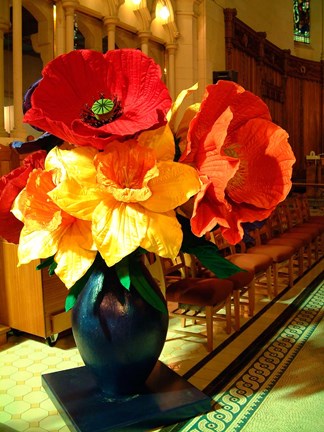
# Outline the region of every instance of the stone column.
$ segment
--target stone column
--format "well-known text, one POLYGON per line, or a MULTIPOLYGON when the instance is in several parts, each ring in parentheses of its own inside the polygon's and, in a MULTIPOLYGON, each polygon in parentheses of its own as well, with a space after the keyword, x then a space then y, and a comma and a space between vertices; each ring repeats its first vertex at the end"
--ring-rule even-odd
POLYGON ((197 18, 199 1, 176 0, 176 10, 175 12, 177 25, 180 35, 178 41, 178 46, 176 58, 176 77, 182 77, 177 79, 177 88, 175 89, 177 94, 184 89, 191 87, 198 79, 198 49, 197 18))
POLYGON ((177 48, 177 44, 167 44, 166 47, 167 52, 168 56, 168 60, 167 81, 167 85, 171 96, 173 100, 174 100, 176 96, 175 91, 175 53, 177 48))
POLYGON ((57 2, 56 5, 56 15, 55 32, 54 51, 54 55, 55 57, 64 53, 65 53, 65 16, 63 6, 61 2, 57 2))
POLYGON ((65 11, 65 45, 65 51, 66 53, 70 52, 74 50, 74 21, 75 9, 77 5, 76 1, 62 0, 62 4, 65 11))
POLYGON ((108 51, 111 50, 115 49, 116 29, 116 25, 118 21, 118 18, 109 16, 104 18, 104 24, 107 30, 108 46, 108 51))
POLYGON ((149 31, 140 31, 138 34, 140 40, 141 46, 141 50, 144 54, 148 55, 149 49, 149 41, 151 34, 151 32, 149 31))
POLYGON ((14 110, 14 128, 12 132, 12 136, 25 138, 26 131, 23 127, 23 114, 22 107, 23 99, 22 76, 22 0, 12 0, 13 12, 13 88, 14 110))

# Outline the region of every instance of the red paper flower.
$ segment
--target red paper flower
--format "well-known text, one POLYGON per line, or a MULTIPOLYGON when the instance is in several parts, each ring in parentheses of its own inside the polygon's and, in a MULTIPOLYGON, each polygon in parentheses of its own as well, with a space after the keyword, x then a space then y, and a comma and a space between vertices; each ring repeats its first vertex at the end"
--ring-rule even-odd
POLYGON ((110 50, 105 54, 90 50, 76 50, 58 57, 49 63, 43 70, 43 77, 33 92, 31 98, 31 107, 25 114, 24 121, 76 145, 89 145, 102 150, 107 143, 114 139, 133 135, 141 131, 158 127, 166 123, 166 115, 171 105, 171 99, 167 89, 161 80, 161 71, 159 66, 150 58, 138 50, 128 49, 110 50))
POLYGON ((296 161, 288 140, 288 134, 278 126, 272 123, 268 108, 262 100, 233 82, 221 81, 214 85, 208 87, 199 112, 191 122, 189 127, 187 148, 181 158, 181 162, 193 164, 198 169, 204 185, 196 197, 191 222, 192 231, 198 236, 202 236, 218 224, 222 227, 222 233, 229 242, 235 244, 243 238, 242 222, 252 222, 267 218, 280 201, 285 199, 291 187, 292 164, 296 161))
POLYGON ((34 168, 44 168, 44 162, 46 155, 46 151, 37 151, 26 157, 23 161, 23 165, 10 172, 10 173, 0 178, 0 237, 2 237, 9 242, 12 243, 18 244, 21 230, 24 224, 14 216, 11 212, 12 205, 15 199, 20 192, 26 185, 29 175, 34 168))

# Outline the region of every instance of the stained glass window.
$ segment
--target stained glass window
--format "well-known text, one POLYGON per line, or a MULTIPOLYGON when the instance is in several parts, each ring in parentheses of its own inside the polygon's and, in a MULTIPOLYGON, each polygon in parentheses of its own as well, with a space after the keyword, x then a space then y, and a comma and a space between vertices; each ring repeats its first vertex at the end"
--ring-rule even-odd
POLYGON ((306 1, 300 0, 293 0, 293 4, 294 26, 294 40, 298 42, 306 43, 310 43, 310 0, 306 1))

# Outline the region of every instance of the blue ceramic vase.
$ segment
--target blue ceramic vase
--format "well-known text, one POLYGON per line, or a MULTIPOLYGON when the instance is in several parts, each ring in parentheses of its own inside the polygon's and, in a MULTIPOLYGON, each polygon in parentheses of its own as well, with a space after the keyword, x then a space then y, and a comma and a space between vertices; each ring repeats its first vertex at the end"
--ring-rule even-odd
MULTIPOLYGON (((114 267, 107 267, 104 261, 100 259, 83 290, 82 290, 72 311, 72 330, 77 347, 86 366, 90 369, 102 391, 110 398, 115 399, 133 396, 140 392, 156 363, 164 346, 168 325, 168 314, 158 310, 146 302, 131 284, 129 291, 121 285, 114 267)), ((155 281, 143 263, 138 262, 146 279, 161 298, 165 301, 155 281)))

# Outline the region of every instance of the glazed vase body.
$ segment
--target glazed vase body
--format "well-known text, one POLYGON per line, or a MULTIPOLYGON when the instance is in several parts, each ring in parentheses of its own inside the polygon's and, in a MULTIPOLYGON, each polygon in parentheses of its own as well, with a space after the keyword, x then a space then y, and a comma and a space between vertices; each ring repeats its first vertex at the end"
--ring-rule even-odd
MULTIPOLYGON (((79 295, 76 303, 72 310, 72 331, 79 352, 85 364, 94 375, 101 390, 111 398, 116 398, 134 395, 140 391, 155 365, 164 346, 168 325, 168 314, 158 310, 146 302, 131 284, 129 291, 120 284, 114 267, 108 268, 102 259, 99 266, 91 275, 87 283, 79 295)), ((146 279, 152 287, 160 295, 159 288, 144 265, 139 262, 146 279)))

